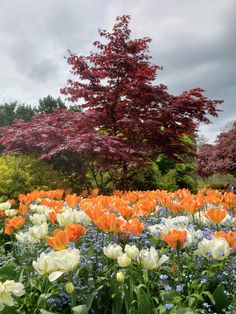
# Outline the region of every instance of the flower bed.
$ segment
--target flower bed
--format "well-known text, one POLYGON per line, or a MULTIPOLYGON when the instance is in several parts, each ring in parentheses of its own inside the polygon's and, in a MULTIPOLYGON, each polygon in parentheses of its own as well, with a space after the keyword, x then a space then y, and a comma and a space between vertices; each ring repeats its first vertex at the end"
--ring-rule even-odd
POLYGON ((159 190, 142 192, 134 191, 123 192, 115 190, 112 196, 98 196, 96 189, 90 197, 84 193, 80 196, 67 194, 61 190, 54 191, 34 191, 26 195, 20 195, 17 207, 12 200, 0 204, 1 227, 0 286, 0 312, 7 313, 108 313, 236 313, 235 286, 236 258, 236 234, 235 230, 236 198, 233 193, 221 193, 213 190, 199 191, 195 196, 187 190, 179 190, 174 193, 159 190))

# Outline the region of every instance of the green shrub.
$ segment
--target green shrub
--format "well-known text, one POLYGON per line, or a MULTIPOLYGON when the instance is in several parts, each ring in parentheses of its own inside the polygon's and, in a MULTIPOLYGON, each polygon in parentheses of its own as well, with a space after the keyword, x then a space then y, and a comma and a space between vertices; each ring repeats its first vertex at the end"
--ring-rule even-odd
POLYGON ((19 193, 26 193, 31 191, 40 189, 44 190, 57 189, 70 188, 69 183, 65 176, 64 176, 58 171, 53 168, 53 166, 44 161, 38 160, 35 156, 23 155, 2 155, 0 158, 0 199, 17 198, 19 193))
POLYGON ((162 189, 170 191, 174 191, 181 188, 186 188, 195 193, 197 190, 197 180, 193 174, 195 166, 193 162, 177 163, 170 161, 161 154, 156 161, 151 161, 145 165, 144 169, 134 169, 129 175, 129 181, 128 190, 149 190, 162 189))
POLYGON ((236 185, 236 177, 230 174, 215 174, 205 179, 199 178, 198 181, 198 187, 201 188, 220 189, 224 189, 224 188, 227 184, 231 184, 236 185))

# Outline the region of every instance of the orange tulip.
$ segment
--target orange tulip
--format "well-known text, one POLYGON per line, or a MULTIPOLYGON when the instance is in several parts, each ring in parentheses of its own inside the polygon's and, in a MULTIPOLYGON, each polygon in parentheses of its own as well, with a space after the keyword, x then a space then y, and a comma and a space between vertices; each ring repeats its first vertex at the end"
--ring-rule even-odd
POLYGON ((205 215, 205 217, 209 219, 213 224, 219 224, 225 217, 227 213, 227 212, 224 208, 220 209, 218 209, 211 207, 213 208, 210 208, 206 211, 204 215, 205 215))
POLYGON ((6 234, 10 235, 13 231, 14 229, 18 229, 22 226, 23 226, 26 220, 24 217, 18 216, 13 217, 12 219, 8 218, 6 219, 5 232, 6 234))
POLYGON ((227 232, 225 231, 217 231, 214 233, 214 237, 217 238, 224 238, 228 243, 230 247, 234 250, 236 250, 236 232, 232 231, 227 232))
POLYGON ((140 220, 134 219, 130 221, 128 221, 122 224, 121 229, 121 230, 123 233, 138 236, 144 229, 144 223, 139 221, 140 220))
POLYGON ((80 197, 75 194, 70 194, 66 196, 65 200, 68 205, 72 208, 74 208, 79 201, 80 201, 80 197))
POLYGON ((65 233, 66 231, 68 241, 72 242, 76 242, 76 240, 87 232, 87 229, 82 226, 78 224, 67 224, 65 228, 65 233))
POLYGON ((18 212, 22 213, 23 214, 27 213, 28 211, 29 213, 29 207, 26 205, 21 203, 19 206, 18 212))
POLYGON ((123 223, 123 222, 120 218, 119 220, 115 214, 105 214, 102 216, 93 221, 96 226, 101 230, 104 232, 111 232, 118 233, 120 232, 120 228, 123 223))
POLYGON ((185 230, 177 230, 173 229, 166 234, 162 234, 161 236, 164 241, 170 246, 174 248, 182 248, 187 237, 187 231, 185 230))
POLYGON ((155 200, 141 199, 137 204, 133 205, 133 209, 137 212, 143 217, 150 215, 150 213, 154 211, 157 203, 157 201, 155 200))
POLYGON ((49 221, 53 224, 55 224, 57 221, 57 216, 55 211, 51 211, 50 213, 49 211, 48 221, 49 221))
POLYGON ((124 219, 129 220, 137 217, 137 214, 136 214, 134 209, 128 206, 124 206, 119 208, 119 212, 124 219))
POLYGON ((53 236, 46 236, 46 241, 48 244, 50 246, 56 250, 61 250, 66 248, 68 244, 67 232, 59 229, 55 229, 52 235, 53 236))

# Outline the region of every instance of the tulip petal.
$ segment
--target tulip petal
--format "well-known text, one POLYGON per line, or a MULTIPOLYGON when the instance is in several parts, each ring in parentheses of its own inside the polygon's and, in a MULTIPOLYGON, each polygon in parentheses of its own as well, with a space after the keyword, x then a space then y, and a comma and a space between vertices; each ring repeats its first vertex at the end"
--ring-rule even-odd
POLYGON ((60 271, 56 271, 52 273, 49 275, 49 281, 52 282, 58 279, 58 278, 64 273, 60 271))

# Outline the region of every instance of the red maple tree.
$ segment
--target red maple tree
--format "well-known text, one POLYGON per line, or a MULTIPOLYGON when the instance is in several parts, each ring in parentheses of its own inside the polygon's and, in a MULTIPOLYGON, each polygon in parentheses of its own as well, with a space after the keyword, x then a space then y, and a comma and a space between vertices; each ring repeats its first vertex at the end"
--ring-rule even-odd
POLYGON ((171 95, 164 84, 154 85, 156 77, 161 67, 151 64, 148 47, 151 39, 146 37, 141 39, 131 39, 131 31, 129 27, 130 15, 119 16, 111 32, 99 29, 99 34, 108 42, 104 43, 97 41, 94 44, 98 52, 92 52, 87 56, 78 56, 70 52, 67 60, 71 68, 71 73, 78 77, 77 81, 68 80, 67 86, 60 91, 67 96, 67 100, 77 103, 80 99, 82 112, 72 112, 68 110, 58 110, 51 114, 35 116, 31 122, 17 122, 12 126, 3 128, 0 143, 5 147, 5 152, 40 152, 42 158, 49 158, 70 152, 81 156, 85 154, 94 160, 104 169, 119 164, 123 170, 121 182, 125 181, 128 165, 141 163, 148 158, 154 158, 161 153, 172 159, 193 153, 194 145, 188 145, 184 139, 190 137, 194 139, 199 122, 209 123, 208 115, 217 116, 219 100, 210 100, 203 95, 203 90, 199 88, 184 92, 177 96, 171 95))
POLYGON ((236 123, 235 121, 232 127, 229 131, 220 133, 216 140, 215 145, 205 144, 201 145, 198 152, 196 157, 197 163, 197 170, 199 175, 208 177, 214 173, 228 173, 236 176, 236 123))

